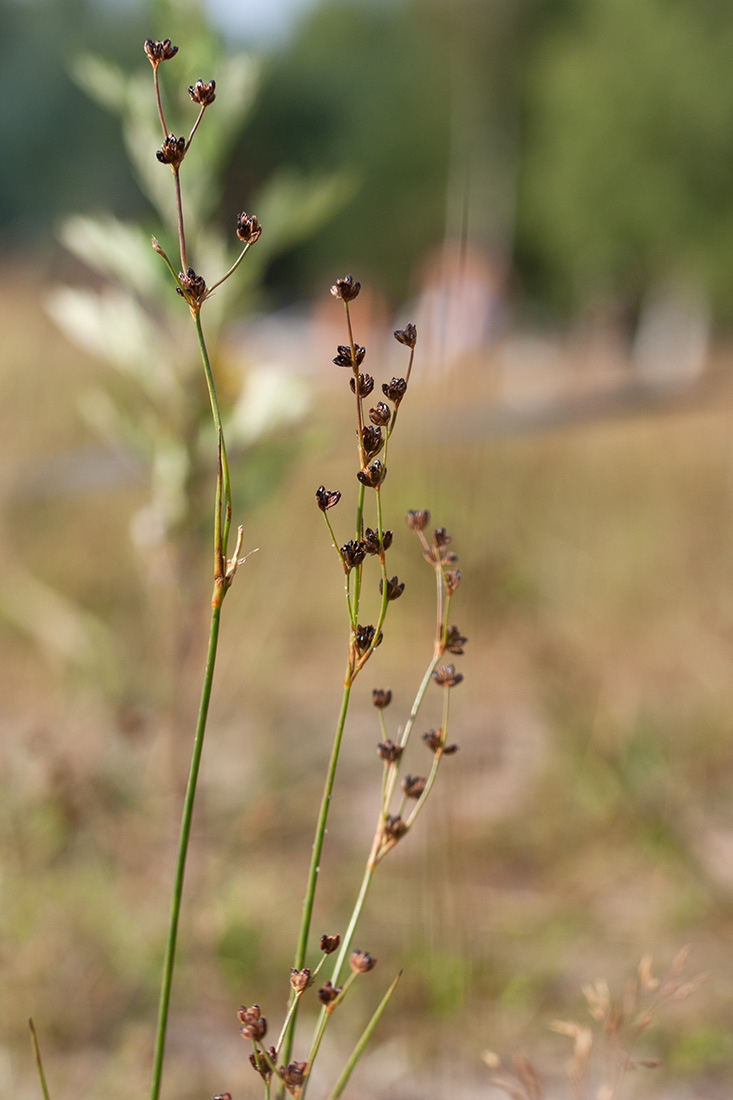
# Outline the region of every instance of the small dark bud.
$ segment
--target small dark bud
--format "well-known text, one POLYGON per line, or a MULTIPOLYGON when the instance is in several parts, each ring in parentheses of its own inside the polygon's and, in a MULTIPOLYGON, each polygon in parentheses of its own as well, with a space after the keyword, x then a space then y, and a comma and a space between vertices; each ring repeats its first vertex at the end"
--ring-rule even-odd
POLYGON ((380 402, 374 408, 369 409, 369 417, 372 424, 379 426, 387 426, 391 417, 391 409, 384 402, 380 402))
POLYGON ((372 702, 375 707, 382 710, 390 704, 392 697, 391 689, 372 689, 372 702))
POLYGON ((322 988, 318 990, 318 999, 327 1007, 331 1005, 336 999, 342 990, 343 986, 333 987, 332 983, 329 979, 322 988))
POLYGON ((442 666, 433 672, 433 678, 438 685, 444 687, 453 687, 458 685, 464 679, 463 674, 456 671, 452 664, 447 666, 442 666))
POLYGON ((456 591, 460 583, 462 574, 460 570, 456 569, 456 570, 445 571, 443 575, 444 580, 447 591, 451 594, 456 591))
POLYGON ((460 634, 460 630, 457 626, 453 625, 446 631, 445 645, 445 649, 455 655, 463 655, 464 651, 464 647, 468 639, 460 634))
POLYGON ((378 744, 377 749, 378 756, 386 763, 393 763, 397 761, 402 754, 402 747, 396 745, 390 740, 378 744))
POLYGON ((410 528, 415 531, 423 531, 429 522, 430 514, 427 510, 410 510, 407 514, 407 523, 410 528))
POLYGON ((363 347, 355 346, 353 350, 353 356, 351 346, 345 346, 339 345, 337 349, 337 355, 333 360, 335 365, 344 367, 357 368, 362 364, 366 354, 366 349, 363 347))
MULTIPOLYGON (((368 397, 372 392, 374 388, 374 378, 367 374, 359 374, 358 379, 358 396, 362 398, 368 397)), ((351 391, 357 394, 357 381, 353 376, 350 380, 351 391)))
POLYGON ((188 87, 188 93, 193 102, 203 106, 207 106, 214 102, 216 97, 215 92, 215 80, 205 83, 202 79, 198 79, 194 85, 188 87))
POLYGON ((439 548, 445 546, 453 540, 447 532, 445 527, 441 527, 434 530, 432 538, 433 544, 436 548, 439 548))
MULTIPOLYGON (((387 601, 393 601, 397 599, 402 595, 405 586, 404 583, 399 583, 397 575, 387 581, 387 601)), ((380 579, 379 589, 381 595, 383 592, 383 580, 380 579)))
POLYGON ((341 497, 340 491, 330 491, 325 489, 325 486, 321 485, 317 490, 315 495, 318 506, 323 512, 335 506, 339 501, 341 497))
POLYGON ((186 273, 180 272, 178 276, 181 286, 177 288, 179 292, 194 302, 202 302, 206 296, 206 284, 204 278, 196 274, 193 268, 189 267, 186 273))
POLYGON ((340 548, 341 555, 348 570, 351 570, 363 562, 366 554, 366 549, 364 543, 359 540, 350 540, 340 548))
POLYGON ((408 775, 403 778, 401 785, 402 790, 406 797, 414 799, 418 799, 424 792, 427 780, 423 777, 415 777, 408 775))
MULTIPOLYGON (((358 623, 354 639, 356 647, 360 654, 364 653, 370 648, 375 637, 375 627, 372 625, 363 626, 358 623)), ((375 648, 380 645, 383 639, 383 635, 380 630, 373 647, 375 648)))
MULTIPOLYGON (((250 1063, 253 1067, 261 1076, 266 1081, 270 1079, 272 1072, 268 1063, 265 1058, 262 1050, 258 1047, 259 1065, 254 1053, 249 1056, 250 1063)), ((274 1064, 277 1054, 274 1046, 271 1046, 268 1051, 271 1060, 274 1064)))
POLYGON ((377 960, 372 958, 369 953, 358 950, 353 950, 350 955, 349 960, 350 967, 354 973, 364 973, 373 969, 376 964, 377 960))
POLYGON ((242 1006, 238 1013, 238 1018, 242 1025, 241 1033, 244 1038, 256 1041, 263 1039, 267 1031, 267 1023, 266 1018, 262 1017, 260 1013, 260 1006, 254 1005, 249 1008, 242 1006))
POLYGON ((186 140, 183 136, 176 138, 173 134, 169 134, 164 140, 160 149, 156 151, 156 156, 159 162, 170 165, 175 168, 180 166, 186 151, 186 140))
POLYGON ((454 743, 450 745, 444 746, 443 751, 443 755, 452 755, 456 753, 459 749, 458 744, 454 743))
POLYGON ((311 976, 311 972, 309 968, 304 968, 300 970, 291 967, 290 978, 290 982, 291 986, 296 993, 301 993, 309 984, 311 976))
POLYGON ((302 1085, 308 1066, 308 1062, 292 1062, 286 1067, 281 1066, 279 1070, 279 1075, 283 1082, 291 1093, 294 1093, 295 1089, 302 1085))
POLYGON ((237 216, 237 225, 236 230, 237 236, 244 244, 253 244, 258 240, 262 232, 262 228, 259 223, 256 215, 250 216, 243 212, 237 216))
POLYGON ((365 454, 369 458, 373 457, 382 449, 383 443, 381 428, 368 425, 362 429, 362 443, 365 454))
POLYGON ((340 943, 340 934, 328 935, 325 934, 321 936, 320 943, 320 949, 325 954, 329 954, 335 951, 338 947, 340 943))
POLYGON ((354 300, 358 295, 361 288, 361 284, 353 279, 351 274, 336 280, 336 282, 330 289, 333 296, 347 302, 354 300))
POLYGON ((357 476, 358 480, 367 487, 377 488, 385 478, 386 474, 386 467, 382 465, 379 459, 377 459, 367 467, 367 469, 358 471, 357 476))
POLYGON ((401 838, 407 830, 407 826, 400 815, 388 815, 385 820, 384 827, 384 833, 386 838, 395 842, 401 838))
POLYGON ((432 729, 421 736, 426 745, 434 752, 442 747, 442 739, 443 733, 442 729, 432 729))
POLYGON ((417 338, 417 328, 413 323, 408 323, 403 330, 395 330, 394 335, 395 339, 400 343, 407 346, 412 349, 415 347, 417 338))
POLYGON ((407 381, 403 378, 392 378, 391 382, 382 385, 382 391, 389 400, 393 402, 396 407, 400 404, 406 392, 407 386, 407 381))
POLYGON ((156 67, 161 61, 168 60, 175 56, 178 51, 178 46, 173 46, 170 39, 166 39, 162 41, 154 41, 149 39, 144 42, 144 50, 152 65, 156 67))

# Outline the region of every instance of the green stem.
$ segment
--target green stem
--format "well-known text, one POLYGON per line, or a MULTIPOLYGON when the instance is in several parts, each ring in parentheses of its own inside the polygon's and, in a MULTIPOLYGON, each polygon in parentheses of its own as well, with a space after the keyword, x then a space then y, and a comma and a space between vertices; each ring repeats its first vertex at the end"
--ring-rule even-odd
POLYGON ((154 1060, 150 1094, 150 1100, 159 1100, 171 990, 175 960, 177 937, 187 854, 189 844, 194 803, 213 679, 220 622, 221 606, 219 602, 212 606, 210 629, 205 671, 188 780, 185 796, 179 838, 166 947, 163 967, 154 1050, 154 1060))
POLYGON ((32 1018, 29 1018, 28 1022, 31 1035, 31 1038, 35 1061, 42 1093, 44 1100, 49 1100, 49 1094, 41 1057, 39 1044, 34 1024, 32 1018))
POLYGON ((382 1000, 368 1023, 337 1082, 329 1096, 329 1100, 338 1100, 341 1096, 358 1061, 366 1048, 377 1025, 387 1006, 402 975, 401 970, 391 984, 382 1000))
POLYGON ((231 492, 229 468, 221 418, 208 351, 206 345, 199 312, 192 311, 197 337, 202 358, 215 428, 220 440, 221 468, 221 487, 222 499, 219 511, 219 520, 222 531, 220 538, 220 545, 217 549, 221 554, 225 567, 232 508, 231 503, 231 492), (223 524, 221 514, 221 506, 224 510, 223 524))

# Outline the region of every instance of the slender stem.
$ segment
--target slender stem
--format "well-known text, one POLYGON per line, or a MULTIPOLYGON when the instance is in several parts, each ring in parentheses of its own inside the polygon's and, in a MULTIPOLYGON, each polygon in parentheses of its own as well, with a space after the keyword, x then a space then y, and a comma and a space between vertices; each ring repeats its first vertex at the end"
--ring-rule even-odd
POLYGON ((360 1038, 330 1095, 328 1100, 338 1100, 341 1096, 353 1071, 370 1040, 374 1030, 385 1010, 402 975, 401 970, 391 984, 371 1018, 360 1038))
POLYGON ((222 522, 221 541, 221 552, 225 561, 226 559, 229 532, 231 521, 231 493, 229 469, 223 431, 222 423, 210 361, 201 323, 200 314, 197 310, 193 315, 199 345, 202 358, 215 428, 220 440, 222 497, 219 507, 220 522, 222 522), (221 521, 221 511, 222 507, 224 511, 223 521, 221 521))
POLYGON ((159 83, 158 70, 158 66, 156 63, 153 68, 154 87, 159 118, 162 128, 164 140, 168 135, 168 133, 163 112, 159 83))
POLYGON ((184 225, 183 218, 182 201, 179 170, 177 166, 171 165, 174 179, 177 222, 180 255, 182 270, 185 274, 188 267, 184 225))
POLYGON ((186 152, 189 148, 194 135, 202 119, 206 108, 206 104, 202 104, 195 122, 191 130, 186 143, 186 152))
POLYGON ((248 242, 243 249, 236 261, 220 279, 209 287, 207 293, 207 297, 235 272, 250 247, 252 242, 248 242))
POLYGON ((31 1039, 37 1071, 42 1093, 44 1100, 49 1100, 49 1094, 41 1057, 39 1044, 33 1020, 29 1018, 28 1023, 31 1035, 31 1039))
POLYGON ((179 838, 167 939, 164 959, 154 1051, 154 1060, 150 1096, 150 1100, 159 1100, 171 990, 175 960, 177 937, 185 870, 196 790, 214 673, 221 611, 221 602, 212 606, 207 656, 189 775, 185 796, 179 838))

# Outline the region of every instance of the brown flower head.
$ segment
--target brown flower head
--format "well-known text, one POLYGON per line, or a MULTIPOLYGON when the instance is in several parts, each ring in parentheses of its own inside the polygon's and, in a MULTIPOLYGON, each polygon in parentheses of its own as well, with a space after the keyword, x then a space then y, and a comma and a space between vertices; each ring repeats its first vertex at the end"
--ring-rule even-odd
POLYGON ((372 958, 368 952, 361 951, 357 949, 351 952, 349 959, 350 966, 353 972, 358 973, 364 973, 373 969, 376 964, 377 960, 372 958))
POLYGON ((382 449, 384 442, 382 435, 381 428, 367 424, 362 430, 362 443, 366 456, 370 458, 377 454, 382 449))
POLYGON ((283 1082, 291 1093, 294 1093, 295 1089, 302 1085, 308 1066, 308 1062, 290 1062, 287 1067, 280 1066, 279 1075, 283 1082))
POLYGON ((342 990, 343 986, 334 987, 329 979, 322 988, 318 990, 318 999, 327 1007, 332 1005, 342 990))
POLYGON ((186 138, 182 136, 177 139, 173 134, 169 134, 164 140, 160 149, 156 151, 156 156, 159 162, 170 165, 174 168, 179 167, 185 155, 186 149, 186 138))
POLYGON ((383 709, 389 705, 392 699, 392 692, 388 689, 372 689, 372 702, 375 707, 379 709, 383 709))
POLYGON ((456 591, 460 583, 462 575, 459 569, 443 571, 443 577, 447 591, 451 594, 456 591))
POLYGON ((339 501, 341 497, 340 491, 334 490, 326 490, 322 484, 317 490, 315 495, 318 506, 323 512, 335 506, 339 501))
POLYGON ((455 625, 451 625, 446 632, 445 645, 445 649, 455 655, 463 655, 464 651, 464 647, 468 639, 461 635, 459 628, 455 625))
POLYGON ((311 976, 311 971, 308 967, 300 970, 291 967, 290 978, 290 982, 291 986, 296 993, 302 993, 310 982, 311 976))
POLYGON ((161 61, 168 60, 175 56, 178 51, 178 46, 173 46, 170 39, 166 39, 162 41, 156 41, 148 39, 144 44, 144 50, 152 65, 156 67, 161 61))
POLYGON ((320 943, 320 949, 325 954, 331 954, 337 949, 340 943, 340 934, 329 935, 325 934, 321 936, 320 943))
POLYGON ((262 232, 262 228, 259 223, 256 215, 247 215, 245 211, 237 215, 237 225, 236 230, 237 236, 244 244, 254 244, 259 238, 262 232))
POLYGON ((426 745, 434 752, 442 747, 443 732, 442 729, 432 729, 421 736, 426 745))
MULTIPOLYGON (((380 541, 378 532, 366 527, 364 534, 364 541, 367 553, 373 555, 379 553, 380 547, 380 541)), ((385 529, 382 533, 381 548, 385 551, 389 549, 392 544, 393 538, 393 532, 385 529)))
POLYGON ((427 510, 410 510, 407 514, 407 523, 410 528, 415 531, 423 531, 429 522, 430 514, 427 510))
POLYGON ((433 544, 436 548, 441 548, 452 542, 452 537, 447 532, 446 527, 441 527, 434 530, 432 538, 433 544))
POLYGON ((386 763, 390 764, 396 762, 402 754, 402 747, 396 745, 390 740, 378 744, 377 749, 378 756, 386 763))
POLYGON ((178 277, 181 285, 177 289, 178 293, 187 298, 190 302, 197 303, 201 303, 205 299, 207 291, 206 284, 204 278, 196 274, 193 268, 189 267, 186 273, 179 272, 178 277))
MULTIPOLYGON (((396 575, 387 581, 387 601, 393 601, 397 599, 402 595, 405 586, 403 582, 399 582, 398 577, 396 575)), ((380 579, 379 589, 381 595, 383 592, 383 580, 380 579)))
MULTIPOLYGON (((250 1063, 255 1070, 266 1081, 270 1079, 272 1071, 264 1056, 262 1049, 258 1048, 258 1058, 255 1057, 254 1053, 249 1056, 250 1063)), ((274 1046, 270 1046, 268 1050, 270 1061, 274 1064, 277 1057, 277 1053, 274 1046)))
POLYGON ((342 556, 344 563, 349 571, 362 563, 366 554, 366 549, 364 543, 360 540, 350 540, 339 549, 342 556))
POLYGON ((379 459, 375 459, 366 469, 357 471, 357 478, 364 486, 375 488, 380 485, 386 476, 386 466, 383 466, 379 459))
POLYGON ((404 396, 407 388, 407 381, 403 378, 392 378, 391 382, 382 384, 382 391, 388 399, 394 403, 395 407, 398 407, 404 396))
POLYGON ((385 820, 384 827, 384 833, 386 838, 395 842, 399 840, 406 832, 407 828, 406 824, 400 815, 388 815, 385 820))
POLYGON ((391 410, 387 404, 381 401, 374 407, 369 410, 369 418, 372 424, 379 426, 387 426, 391 417, 391 410))
POLYGON ((354 369, 360 367, 366 355, 366 348, 355 345, 353 349, 353 356, 351 346, 338 345, 337 350, 337 356, 333 359, 333 363, 338 366, 347 367, 354 369))
POLYGON ((192 101, 202 106, 208 106, 213 103, 216 97, 215 92, 216 85, 214 80, 205 83, 202 79, 198 79, 194 85, 188 87, 188 92, 192 101))
POLYGON ((254 1005, 249 1008, 242 1006, 238 1013, 238 1019, 243 1026, 241 1028, 241 1035, 246 1039, 257 1041, 263 1039, 267 1031, 267 1020, 260 1013, 260 1006, 254 1005))
POLYGON ((427 781, 425 777, 415 777, 408 775, 402 779, 401 788, 406 797, 414 799, 418 799, 423 794, 427 781))
POLYGON ((394 332, 395 339, 400 343, 407 346, 412 349, 415 347, 417 338, 417 326, 409 322, 403 330, 398 330, 394 332))
POLYGON ((464 679, 463 674, 456 671, 454 665, 449 665, 440 667, 433 672, 433 678, 439 686, 451 688, 459 684, 464 679))
MULTIPOLYGON (((354 638, 356 648, 360 654, 363 654, 370 648, 375 637, 375 628, 372 624, 363 626, 358 623, 354 638)), ((381 644, 383 637, 381 630, 374 642, 374 649, 381 644)))
POLYGON ((353 276, 350 274, 342 278, 337 279, 335 284, 330 289, 332 295, 346 302, 354 300, 360 292, 361 286, 359 282, 354 280, 353 276))
MULTIPOLYGON (((374 381, 373 377, 367 374, 359 374, 358 379, 358 396, 362 398, 368 397, 372 392, 374 388, 374 381)), ((357 381, 353 376, 350 381, 352 392, 357 393, 357 381)))

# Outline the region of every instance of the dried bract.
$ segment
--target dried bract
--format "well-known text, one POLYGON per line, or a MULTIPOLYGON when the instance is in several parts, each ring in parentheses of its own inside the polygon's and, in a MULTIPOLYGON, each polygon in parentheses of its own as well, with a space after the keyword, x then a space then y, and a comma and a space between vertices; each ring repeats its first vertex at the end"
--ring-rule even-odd
POLYGON ((364 470, 357 471, 357 479, 365 486, 375 488, 380 485, 385 478, 386 474, 386 467, 382 465, 378 458, 364 470))
POLYGON ((177 139, 174 134, 169 134, 164 140, 160 149, 156 151, 156 156, 159 162, 169 165, 175 168, 179 167, 185 155, 186 149, 186 138, 182 136, 177 139))
MULTIPOLYGON (((373 377, 367 374, 359 374, 358 379, 358 396, 364 398, 368 397, 372 392, 374 388, 374 381, 373 377)), ((351 391, 357 394, 357 381, 353 376, 350 380, 351 391)))
POLYGON ((392 414, 388 405, 384 402, 379 402, 374 408, 369 409, 369 418, 372 424, 379 426, 385 426, 388 424, 392 414))
POLYGON ((215 90, 216 85, 214 79, 208 82, 198 79, 194 85, 188 87, 188 93, 193 102, 203 106, 209 106, 216 99, 215 90))
POLYGON ((311 977, 311 971, 308 967, 300 970, 291 967, 290 978, 290 985, 296 993, 302 993, 309 984, 311 977))
POLYGON ((449 665, 440 667, 433 672, 433 679, 439 686, 451 688, 463 681, 463 674, 456 671, 454 665, 449 665))
POLYGON ((236 230, 237 236, 244 244, 253 244, 258 240, 262 232, 262 228, 259 223, 256 215, 247 215, 244 211, 237 216, 237 226, 236 230))
POLYGON ((372 694, 372 702, 375 707, 379 709, 383 709, 389 705, 392 699, 392 692, 388 689, 373 689, 372 694))
POLYGON ((462 636, 459 629, 456 625, 452 625, 447 629, 445 640, 445 649, 455 655, 462 655, 464 652, 464 647, 468 639, 464 636, 462 636))
POLYGON ((144 44, 144 50, 153 67, 156 67, 161 61, 168 60, 175 56, 178 51, 178 47, 172 45, 171 40, 167 39, 160 41, 156 41, 148 39, 144 44))
POLYGON ((415 777, 408 775, 402 779, 401 788, 406 797, 414 799, 418 799, 424 792, 427 781, 425 777, 415 777))
MULTIPOLYGON (((387 601, 393 601, 399 598, 403 593, 405 586, 403 582, 399 582, 398 577, 396 575, 387 581, 387 601)), ((381 595, 383 592, 383 580, 380 580, 379 589, 381 595)))
POLYGON ((409 322, 403 330, 395 330, 394 335, 395 339, 400 343, 407 346, 412 349, 415 347, 417 338, 417 326, 409 322))
POLYGON ((407 386, 407 381, 403 378, 392 378, 391 382, 382 384, 382 391, 388 399, 392 401, 396 407, 400 404, 406 392, 407 386))
POLYGON ((335 284, 330 289, 332 295, 346 302, 354 300, 360 292, 361 286, 359 282, 354 280, 353 276, 349 274, 342 278, 337 279, 335 284))
POLYGON ((353 972, 358 973, 364 973, 373 969, 376 964, 377 960, 371 957, 370 953, 354 949, 349 956, 349 963, 353 972))
POLYGON ((334 490, 326 490, 322 484, 317 490, 315 495, 318 506, 323 512, 335 506, 339 501, 341 497, 340 491, 334 490))
POLYGON ((426 510, 410 510, 407 514, 407 523, 410 528, 415 531, 421 531, 425 529, 430 519, 430 513, 426 510))
POLYGON ((394 744, 391 740, 387 740, 378 744, 377 749, 378 756, 386 763, 390 764, 396 762, 402 754, 402 747, 394 744))

